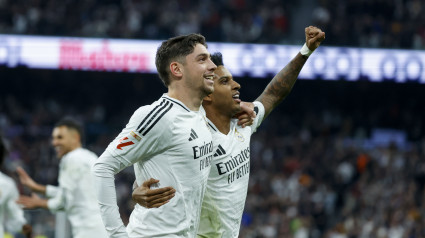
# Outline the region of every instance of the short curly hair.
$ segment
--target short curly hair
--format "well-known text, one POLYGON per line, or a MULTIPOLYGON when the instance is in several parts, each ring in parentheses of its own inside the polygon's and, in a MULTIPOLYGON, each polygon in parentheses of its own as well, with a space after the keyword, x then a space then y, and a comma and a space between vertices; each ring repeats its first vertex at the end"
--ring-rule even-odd
POLYGON ((211 55, 211 59, 213 62, 217 67, 220 66, 224 66, 222 54, 219 52, 215 52, 215 53, 211 55))

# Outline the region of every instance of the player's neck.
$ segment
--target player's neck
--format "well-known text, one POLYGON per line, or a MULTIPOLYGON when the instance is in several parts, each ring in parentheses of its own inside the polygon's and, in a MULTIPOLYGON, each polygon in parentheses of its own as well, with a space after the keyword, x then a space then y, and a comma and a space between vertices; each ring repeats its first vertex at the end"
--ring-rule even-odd
POLYGON ((81 143, 79 143, 77 144, 72 147, 71 148, 69 152, 68 153, 78 149, 81 148, 82 148, 82 147, 81 143))
POLYGON ((206 108, 205 107, 207 117, 216 127, 221 133, 226 135, 228 134, 230 130, 231 116, 226 115, 221 112, 218 112, 213 110, 209 110, 206 108))
POLYGON ((203 95, 200 95, 200 92, 196 92, 192 90, 174 90, 169 88, 168 93, 167 93, 169 97, 174 98, 180 101, 187 107, 191 110, 194 111, 199 111, 199 109, 202 103, 203 95))

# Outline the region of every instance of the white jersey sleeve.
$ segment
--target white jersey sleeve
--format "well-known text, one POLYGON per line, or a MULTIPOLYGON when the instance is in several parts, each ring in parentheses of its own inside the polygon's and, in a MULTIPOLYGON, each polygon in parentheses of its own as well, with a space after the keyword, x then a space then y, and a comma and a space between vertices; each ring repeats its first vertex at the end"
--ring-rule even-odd
POLYGON ((51 185, 46 185, 46 196, 49 198, 54 197, 59 191, 59 187, 51 185))
POLYGON ((13 180, 0 172, 0 236, 3 237, 3 222, 5 222, 6 230, 7 230, 13 233, 21 231, 22 227, 26 222, 23 211, 16 202, 19 196, 18 189, 17 191, 16 185, 13 180))
POLYGON ((62 211, 64 210, 65 202, 65 196, 64 192, 62 188, 58 188, 55 193, 54 196, 50 197, 47 202, 47 206, 50 211, 54 213, 58 211, 62 211))
POLYGON ((46 187, 46 194, 49 198, 47 204, 48 208, 51 212, 55 212, 64 210, 66 204, 67 190, 68 192, 68 197, 73 194, 72 191, 74 191, 78 183, 74 182, 82 178, 83 176, 80 171, 82 165, 76 161, 74 162, 68 159, 69 154, 64 156, 61 161, 60 165, 59 176, 59 187, 54 186, 50 185, 46 187))
POLYGON ((96 161, 92 169, 94 177, 97 196, 103 221, 110 237, 128 237, 123 223, 120 217, 115 190, 114 175, 125 168, 139 161, 147 159, 151 156, 166 150, 167 144, 161 142, 168 140, 173 130, 172 126, 173 124, 161 119, 174 105, 164 99, 161 103, 157 102, 149 106, 145 106, 140 108, 134 113, 129 122, 119 135, 109 145, 105 152, 96 161))
POLYGON ((47 189, 51 197, 48 201, 48 207, 50 211, 55 212, 59 210, 64 210, 72 227, 72 237, 76 238, 95 237, 107 237, 106 231, 102 222, 98 205, 94 190, 93 178, 90 173, 93 163, 97 159, 97 155, 86 149, 82 148, 78 148, 69 152, 62 157, 59 167, 59 179, 58 177, 59 186, 55 188, 51 186, 47 189))
POLYGON ((257 116, 256 117, 254 120, 253 125, 251 125, 252 130, 252 134, 256 132, 257 129, 261 124, 264 118, 265 112, 265 111, 264 107, 262 103, 258 101, 255 101, 253 102, 254 106, 254 111, 255 111, 257 116))

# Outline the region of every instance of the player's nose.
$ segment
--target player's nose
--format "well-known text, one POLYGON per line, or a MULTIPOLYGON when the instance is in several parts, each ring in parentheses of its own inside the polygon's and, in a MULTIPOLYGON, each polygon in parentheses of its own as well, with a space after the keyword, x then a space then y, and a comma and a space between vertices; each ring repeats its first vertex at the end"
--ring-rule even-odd
POLYGON ((215 71, 215 70, 217 67, 211 59, 208 59, 208 69, 211 71, 215 71))
POLYGON ((233 80, 233 89, 238 90, 241 88, 241 85, 237 82, 233 80))

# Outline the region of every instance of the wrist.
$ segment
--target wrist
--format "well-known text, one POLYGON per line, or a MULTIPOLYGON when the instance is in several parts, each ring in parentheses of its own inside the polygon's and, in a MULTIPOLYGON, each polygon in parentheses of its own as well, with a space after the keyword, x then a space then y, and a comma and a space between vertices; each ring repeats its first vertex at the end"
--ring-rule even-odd
POLYGON ((46 186, 36 183, 31 187, 31 189, 32 191, 45 194, 46 192, 46 186))
POLYGON ((306 42, 301 49, 300 52, 301 54, 308 57, 309 56, 314 52, 314 50, 310 50, 306 44, 306 42))
POLYGON ((43 199, 39 198, 37 202, 37 207, 40 208, 49 209, 48 202, 48 200, 47 199, 43 199))

